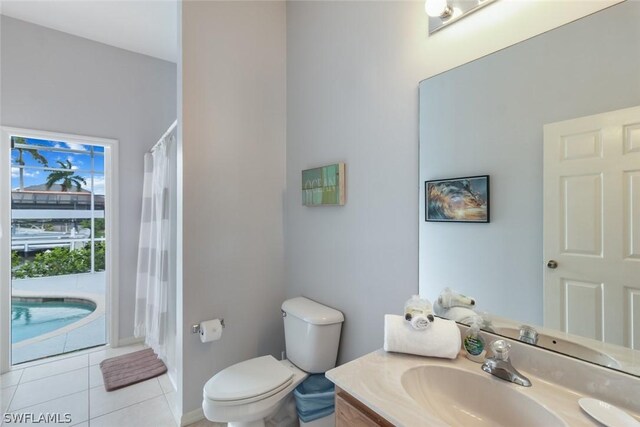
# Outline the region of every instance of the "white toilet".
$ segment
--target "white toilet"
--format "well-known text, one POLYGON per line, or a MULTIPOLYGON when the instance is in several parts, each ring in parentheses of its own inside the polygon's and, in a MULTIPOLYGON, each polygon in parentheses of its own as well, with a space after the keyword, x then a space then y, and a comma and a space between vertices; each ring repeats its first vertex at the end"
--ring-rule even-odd
POLYGON ((284 323, 287 360, 278 361, 270 355, 254 358, 231 366, 222 370, 208 380, 204 387, 202 405, 206 418, 215 422, 227 422, 229 427, 263 427, 265 419, 276 412, 296 386, 312 373, 323 373, 335 367, 342 324, 344 317, 341 312, 303 297, 298 297, 284 301, 281 307, 284 323))

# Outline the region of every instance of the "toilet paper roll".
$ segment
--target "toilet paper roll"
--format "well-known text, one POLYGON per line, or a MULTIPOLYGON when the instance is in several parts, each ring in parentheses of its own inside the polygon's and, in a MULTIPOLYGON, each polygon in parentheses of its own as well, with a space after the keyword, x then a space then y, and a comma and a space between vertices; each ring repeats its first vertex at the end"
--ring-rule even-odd
POLYGON ((220 319, 214 319, 212 320, 204 321, 200 323, 200 339, 202 343, 218 340, 221 338, 223 328, 220 319))

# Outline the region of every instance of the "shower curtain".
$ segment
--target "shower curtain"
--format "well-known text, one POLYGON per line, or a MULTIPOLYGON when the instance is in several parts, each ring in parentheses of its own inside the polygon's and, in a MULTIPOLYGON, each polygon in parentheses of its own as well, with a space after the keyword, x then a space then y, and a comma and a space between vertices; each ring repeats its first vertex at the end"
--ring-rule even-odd
POLYGON ((142 211, 138 255, 136 290, 135 321, 134 333, 136 337, 144 337, 147 345, 153 349, 160 358, 166 361, 167 353, 169 303, 170 286, 174 285, 171 272, 172 256, 171 250, 172 216, 171 202, 174 195, 170 194, 173 173, 169 156, 176 139, 176 128, 175 123, 144 158, 144 177, 142 211))

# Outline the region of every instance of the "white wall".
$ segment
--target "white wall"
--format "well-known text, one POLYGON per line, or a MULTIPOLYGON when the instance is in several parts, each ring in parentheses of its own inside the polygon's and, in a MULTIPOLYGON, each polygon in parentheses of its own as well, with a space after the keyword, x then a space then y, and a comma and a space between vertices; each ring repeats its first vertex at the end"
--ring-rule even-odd
POLYGON ((303 295, 340 310, 345 314, 339 360, 345 362, 382 346, 383 313, 401 310, 405 300, 417 291, 417 187, 418 165, 417 83, 421 77, 419 51, 426 19, 418 4, 386 2, 289 2, 287 10, 287 191, 285 225, 288 296, 303 295), (301 203, 301 170, 337 162, 346 162, 346 205, 342 207, 304 207, 301 203))
POLYGON ((285 2, 193 2, 182 4, 182 71, 183 239, 183 281, 181 285, 183 302, 183 412, 187 414, 201 407, 203 384, 216 372, 234 363, 260 355, 271 354, 279 358, 284 347, 283 330, 280 308, 284 295, 283 195, 285 182, 285 121, 286 117, 285 80, 285 2), (224 317, 226 325, 221 341, 204 344, 187 330, 191 324, 217 317, 224 317))
POLYGON ((269 2, 183 2, 181 27, 182 46, 183 186, 183 266, 182 301, 184 341, 182 357, 184 414, 199 408, 203 383, 218 370, 241 360, 268 353, 278 356, 283 346, 282 324, 278 308, 283 298, 302 294, 342 310, 346 317, 340 360, 344 362, 382 345, 382 313, 400 311, 405 298, 418 291, 418 81, 602 8, 607 2, 557 2, 552 10, 543 2, 503 0, 428 39, 423 2, 287 2, 285 35, 285 4, 269 2), (347 162, 347 206, 340 208, 304 208, 300 202, 300 170, 337 161, 347 162), (228 323, 221 341, 202 345, 187 329, 191 323, 220 315, 228 323), (283 270, 283 221, 286 246, 286 278, 283 270), (286 196, 283 207, 286 157, 286 196))
POLYGON ((419 189, 418 160, 418 81, 588 14, 615 2, 585 1, 553 2, 501 0, 428 38, 424 2, 288 2, 287 7, 287 192, 285 219, 287 286, 287 296, 303 294, 343 311, 346 317, 339 361, 345 362, 382 346, 383 314, 401 311, 404 300, 418 291, 418 199, 419 189), (337 208, 307 208, 300 205, 300 170, 343 160, 347 165, 347 205, 337 208))
POLYGON ((1 20, 1 111, 0 124, 7 126, 117 139, 119 143, 120 227, 119 323, 120 339, 133 336, 136 266, 142 190, 144 152, 155 143, 176 118, 176 64, 145 56, 3 16, 1 20))

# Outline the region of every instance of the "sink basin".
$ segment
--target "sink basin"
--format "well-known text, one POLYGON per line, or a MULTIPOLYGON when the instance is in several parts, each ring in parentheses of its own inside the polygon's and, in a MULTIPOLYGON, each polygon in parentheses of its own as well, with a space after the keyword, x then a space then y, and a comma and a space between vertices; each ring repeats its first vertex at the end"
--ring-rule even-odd
POLYGON ((415 402, 440 418, 446 423, 455 426, 516 426, 523 427, 544 426, 548 427, 567 426, 558 416, 541 404, 517 390, 517 385, 506 382, 481 371, 477 374, 449 366, 431 365, 411 368, 401 376, 402 386, 415 402))
MULTIPOLYGON (((574 342, 540 333, 538 336, 537 346, 559 352, 565 354, 593 363, 612 368, 620 368, 619 363, 613 358, 606 354, 574 342)), ((519 329, 506 327, 497 328, 496 333, 517 340, 519 336, 519 329)))

